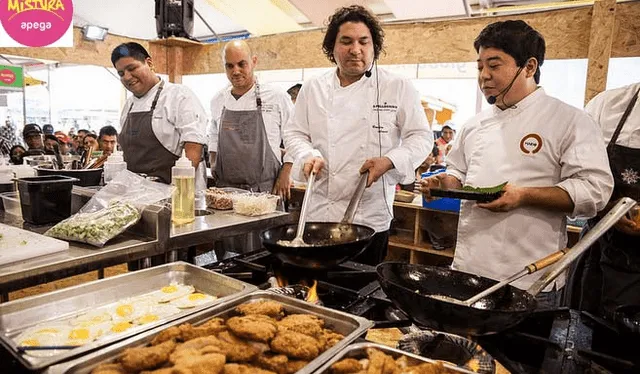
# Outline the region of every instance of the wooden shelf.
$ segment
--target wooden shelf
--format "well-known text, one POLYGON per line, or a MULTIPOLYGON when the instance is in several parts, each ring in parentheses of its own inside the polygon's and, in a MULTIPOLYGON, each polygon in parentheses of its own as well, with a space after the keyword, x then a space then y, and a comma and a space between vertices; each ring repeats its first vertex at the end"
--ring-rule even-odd
POLYGON ((415 251, 446 257, 453 258, 454 256, 454 248, 448 248, 444 250, 435 250, 431 245, 427 243, 423 243, 419 246, 415 245, 411 242, 405 239, 399 238, 395 236, 390 236, 389 241, 389 246, 392 247, 405 249, 415 251))

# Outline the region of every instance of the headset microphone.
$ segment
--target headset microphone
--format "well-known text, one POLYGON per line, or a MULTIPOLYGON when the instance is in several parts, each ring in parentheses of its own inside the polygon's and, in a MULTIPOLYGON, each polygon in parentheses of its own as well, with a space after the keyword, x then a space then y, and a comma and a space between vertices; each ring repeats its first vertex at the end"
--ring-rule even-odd
POLYGON ((372 71, 374 67, 375 59, 373 64, 372 62, 372 64, 369 69, 365 71, 364 75, 368 78, 372 76, 372 71))
POLYGON ((512 80, 508 86, 506 87, 496 95, 491 95, 487 98, 487 102, 491 105, 495 104, 497 100, 497 97, 509 91, 512 86, 520 73, 523 69, 523 67, 519 67, 519 68, 517 72, 512 80))

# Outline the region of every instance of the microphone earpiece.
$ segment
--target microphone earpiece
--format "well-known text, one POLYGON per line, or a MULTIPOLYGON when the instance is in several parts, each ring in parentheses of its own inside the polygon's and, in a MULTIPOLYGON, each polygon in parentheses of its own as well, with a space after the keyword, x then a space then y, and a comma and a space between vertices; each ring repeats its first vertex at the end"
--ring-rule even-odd
POLYGON ((372 74, 370 70, 366 70, 368 71, 365 71, 364 75, 368 78, 371 77, 372 74))
POLYGON ((495 104, 495 103, 497 100, 496 96, 492 96, 494 95, 487 97, 487 102, 491 105, 495 104))

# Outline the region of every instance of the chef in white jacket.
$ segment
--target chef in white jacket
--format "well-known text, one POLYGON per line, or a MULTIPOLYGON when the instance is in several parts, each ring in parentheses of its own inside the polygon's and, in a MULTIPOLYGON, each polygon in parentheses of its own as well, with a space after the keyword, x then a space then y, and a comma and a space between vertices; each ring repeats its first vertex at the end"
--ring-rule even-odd
MULTIPOLYGON (((612 192, 613 182, 600 129, 586 113, 547 95, 538 85, 541 66, 544 60, 545 44, 543 37, 523 21, 506 21, 489 24, 475 40, 474 46, 478 54, 478 83, 488 102, 495 105, 472 118, 462 127, 447 158, 447 174, 421 180, 423 194, 430 199, 429 189, 433 187, 459 188, 463 186, 488 187, 508 182, 501 197, 488 204, 462 200, 453 268, 459 270, 499 280, 511 275, 526 265, 566 246, 566 216, 592 217, 605 206, 612 192)), ((559 305, 564 278, 560 278, 538 296, 539 306, 553 307, 559 305)), ((513 283, 520 288, 527 289, 541 274, 535 274, 513 283)))
POLYGON ((297 98, 294 115, 285 127, 284 136, 285 148, 302 168, 306 177, 312 170, 318 175, 309 208, 308 221, 339 222, 343 216, 361 173, 369 171, 368 185, 353 221, 374 228, 376 233, 368 249, 355 260, 374 265, 383 260, 386 253, 395 187, 399 183, 406 184, 415 182, 414 171, 427 156, 433 145, 433 138, 421 105, 418 93, 409 80, 401 78, 377 67, 375 62, 383 47, 383 32, 375 16, 359 5, 339 9, 331 16, 323 44, 323 50, 329 59, 337 65, 336 69, 304 82, 297 98))
POLYGON ((200 189, 206 188, 204 163, 201 163, 203 155, 203 146, 206 140, 206 115, 204 109, 195 95, 187 86, 164 81, 154 73, 153 60, 144 47, 137 43, 131 42, 117 46, 112 52, 111 60, 121 79, 123 86, 133 94, 125 103, 121 117, 121 132, 118 137, 128 169, 134 172, 147 174, 156 177, 164 183, 171 183, 171 169, 184 150, 187 156, 197 170, 196 186, 200 189))

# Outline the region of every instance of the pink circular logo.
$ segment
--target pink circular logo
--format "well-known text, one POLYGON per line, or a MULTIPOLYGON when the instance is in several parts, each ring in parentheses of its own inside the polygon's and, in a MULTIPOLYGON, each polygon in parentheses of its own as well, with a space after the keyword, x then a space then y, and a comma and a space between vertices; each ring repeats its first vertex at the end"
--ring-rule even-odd
POLYGON ((9 36, 17 42, 23 45, 31 47, 43 47, 54 43, 60 39, 68 29, 72 21, 73 11, 73 5, 72 0, 0 0, 0 21, 3 27, 9 36))

